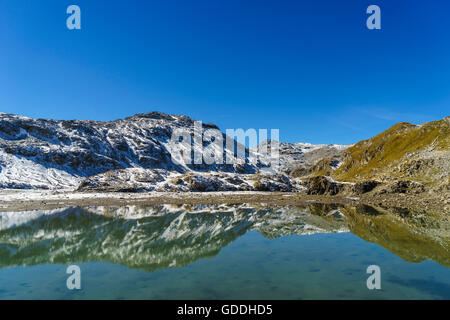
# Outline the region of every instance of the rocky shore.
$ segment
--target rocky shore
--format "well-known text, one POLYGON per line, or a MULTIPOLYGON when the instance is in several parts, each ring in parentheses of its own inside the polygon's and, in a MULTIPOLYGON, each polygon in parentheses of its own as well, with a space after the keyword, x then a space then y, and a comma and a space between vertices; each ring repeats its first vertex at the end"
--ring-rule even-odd
POLYGON ((117 192, 74 192, 70 191, 2 190, 0 194, 0 211, 11 211, 44 210, 73 206, 117 206, 134 205, 187 204, 232 204, 245 203, 267 205, 302 205, 314 203, 319 204, 362 205, 368 205, 379 208, 395 208, 400 211, 405 210, 423 213, 433 213, 445 216, 450 216, 449 193, 435 194, 422 193, 416 194, 403 193, 397 194, 386 194, 368 193, 357 196, 351 195, 308 194, 304 192, 270 192, 248 191, 208 192, 151 192, 139 193, 117 192))

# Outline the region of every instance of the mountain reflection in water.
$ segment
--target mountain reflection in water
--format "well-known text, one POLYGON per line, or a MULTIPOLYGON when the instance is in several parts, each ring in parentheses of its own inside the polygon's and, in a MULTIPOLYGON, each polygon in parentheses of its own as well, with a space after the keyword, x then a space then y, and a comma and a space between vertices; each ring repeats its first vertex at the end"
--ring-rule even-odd
POLYGON ((119 264, 129 267, 150 271, 188 265, 199 259, 215 256, 226 246, 250 230, 254 230, 269 239, 292 235, 308 235, 316 233, 334 233, 351 232, 367 242, 375 243, 407 261, 415 263, 430 259, 445 267, 450 267, 450 224, 448 218, 426 213, 419 214, 396 209, 388 210, 361 205, 357 207, 340 207, 336 205, 311 204, 305 207, 259 207, 243 204, 239 205, 166 205, 146 207, 131 206, 119 207, 107 207, 69 208, 47 211, 0 213, 0 268, 46 264, 67 264, 97 261, 119 264))

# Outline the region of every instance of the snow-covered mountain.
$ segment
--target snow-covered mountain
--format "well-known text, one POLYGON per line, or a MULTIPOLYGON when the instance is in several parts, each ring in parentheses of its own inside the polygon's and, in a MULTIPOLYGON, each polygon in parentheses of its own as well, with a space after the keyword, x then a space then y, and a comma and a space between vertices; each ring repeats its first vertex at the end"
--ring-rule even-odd
MULTIPOLYGON (((268 139, 260 144, 258 148, 265 150, 270 150, 271 144, 276 143, 278 144, 279 153, 280 171, 283 172, 290 173, 293 169, 306 168, 310 168, 318 161, 323 158, 330 158, 335 159, 337 166, 340 161, 341 156, 343 151, 349 147, 349 145, 325 144, 314 145, 309 143, 294 143, 278 142, 268 139)), ((262 157, 262 162, 269 162, 269 160, 264 161, 264 157, 262 157)))
MULTIPOLYGON (((233 162, 223 161, 223 164, 185 164, 174 160, 171 139, 175 130, 183 129, 193 137, 195 133, 195 120, 184 115, 170 115, 158 112, 143 113, 128 118, 111 121, 65 120, 34 119, 16 115, 0 113, 0 188, 77 189, 80 185, 89 186, 85 190, 98 188, 116 190, 128 188, 108 188, 109 184, 129 184, 130 178, 137 178, 136 182, 140 187, 133 190, 156 190, 156 184, 178 175, 194 174, 197 180, 202 180, 206 172, 221 172, 220 183, 226 185, 244 175, 256 174, 270 164, 270 157, 261 155, 257 162, 249 161, 248 154, 249 150, 235 141, 232 150, 226 144, 226 136, 222 132, 223 140, 224 158, 229 157, 233 162), (243 150, 247 157, 243 160, 237 156, 239 150, 243 150)), ((280 173, 287 172, 294 166, 310 162, 311 155, 320 152, 336 153, 346 146, 298 144, 280 143, 280 173)), ((219 187, 218 190, 252 190, 253 182, 248 185, 239 183, 238 187, 219 187)), ((215 124, 202 123, 202 134, 211 129, 219 129, 215 124)), ((169 183, 171 189, 178 191, 188 191, 174 183, 169 183)), ((286 186, 266 187, 270 190, 286 190, 286 186)), ((272 179, 275 184, 286 179, 278 176, 272 179)), ((193 143, 191 151, 193 155, 200 146, 193 143)), ((210 143, 203 141, 199 148, 207 147, 210 143)))
MULTIPOLYGON (((234 164, 224 164, 212 165, 200 164, 184 165, 172 161, 169 143, 174 130, 182 128, 193 134, 194 120, 185 116, 169 115, 157 112, 152 112, 114 121, 82 121, 78 120, 64 121, 41 119, 35 119, 3 113, 0 114, 0 188, 76 188, 84 178, 111 170, 129 168, 160 169, 183 173, 191 170, 200 171, 214 170, 218 171, 251 173, 258 171, 255 166, 237 159, 234 164)), ((218 128, 211 124, 203 124, 203 130, 218 128)))

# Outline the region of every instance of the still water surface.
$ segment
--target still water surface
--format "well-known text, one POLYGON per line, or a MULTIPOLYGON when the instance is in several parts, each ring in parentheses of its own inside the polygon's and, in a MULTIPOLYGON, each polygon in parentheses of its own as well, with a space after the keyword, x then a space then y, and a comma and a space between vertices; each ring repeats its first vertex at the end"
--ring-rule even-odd
POLYGON ((306 207, 253 207, 244 204, 230 206, 222 205, 127 207, 64 208, 59 210, 12 213, 0 213, 0 299, 450 299, 450 241, 448 220, 431 214, 416 214, 395 210, 381 210, 368 207, 346 208, 330 205, 313 205, 306 207), (81 267, 81 290, 68 290, 66 269, 71 263, 81 267), (369 275, 365 272, 369 265, 378 265, 381 269, 381 290, 368 290, 366 284, 369 275))

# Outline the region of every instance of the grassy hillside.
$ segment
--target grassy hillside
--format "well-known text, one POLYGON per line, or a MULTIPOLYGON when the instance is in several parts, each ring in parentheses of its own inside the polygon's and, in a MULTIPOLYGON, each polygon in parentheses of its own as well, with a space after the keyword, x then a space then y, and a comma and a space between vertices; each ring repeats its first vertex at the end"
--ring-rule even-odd
POLYGON ((370 179, 386 181, 398 179, 403 179, 423 182, 444 183, 449 180, 450 172, 450 116, 439 121, 435 121, 418 125, 403 122, 395 125, 385 131, 370 139, 361 141, 344 151, 341 165, 335 170, 326 164, 331 162, 325 159, 318 162, 312 170, 311 175, 331 175, 335 180, 352 182, 370 179))
POLYGON ((342 165, 331 174, 338 180, 351 181, 372 178, 388 179, 393 178, 406 178, 426 182, 432 181, 439 177, 445 177, 450 163, 450 116, 442 120, 430 122, 420 125, 413 125, 409 123, 398 123, 387 130, 370 139, 359 142, 345 151, 342 165))

